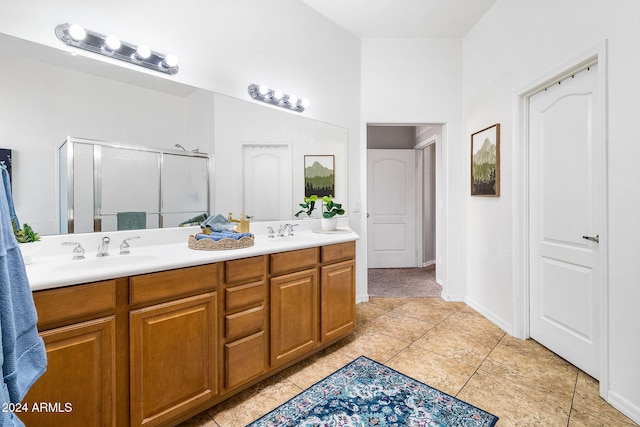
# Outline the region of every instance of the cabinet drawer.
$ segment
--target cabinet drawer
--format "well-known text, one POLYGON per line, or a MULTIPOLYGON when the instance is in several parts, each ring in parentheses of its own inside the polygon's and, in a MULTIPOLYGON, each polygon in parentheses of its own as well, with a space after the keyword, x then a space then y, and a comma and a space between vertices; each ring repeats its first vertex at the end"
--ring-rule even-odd
POLYGON ((217 276, 218 270, 218 264, 209 264, 201 266, 191 267, 173 270, 130 277, 129 282, 129 296, 131 305, 160 301, 176 297, 192 295, 216 290, 218 280, 217 276))
POLYGON ((246 336, 264 329, 265 317, 264 306, 260 306, 241 312, 225 316, 225 335, 228 340, 234 340, 246 336))
POLYGON ((267 350, 264 330, 248 337, 233 342, 225 345, 224 349, 225 355, 225 379, 224 384, 227 390, 241 384, 259 375, 265 371, 266 367, 266 358, 267 350))
POLYGON ((43 330, 72 323, 115 313, 116 301, 116 280, 105 281, 34 292, 33 296, 38 316, 38 329, 43 330))
POLYGON ((322 247, 321 254, 321 263, 329 263, 346 259, 355 258, 356 253, 355 248, 355 242, 347 242, 343 243, 330 245, 322 247))
POLYGON ((231 287, 225 289, 225 312, 232 312, 244 308, 248 308, 258 304, 263 304, 265 300, 265 292, 266 288, 264 280, 256 283, 250 283, 250 284, 231 287))
POLYGON ((312 248, 304 249, 281 253, 271 254, 271 266, 270 270, 272 275, 277 275, 285 273, 297 271, 312 267, 315 267, 318 261, 318 248, 312 248))
POLYGON ((236 284, 260 281, 265 279, 266 273, 266 256, 257 256, 259 257, 254 257, 230 261, 225 262, 225 282, 228 284, 236 284))

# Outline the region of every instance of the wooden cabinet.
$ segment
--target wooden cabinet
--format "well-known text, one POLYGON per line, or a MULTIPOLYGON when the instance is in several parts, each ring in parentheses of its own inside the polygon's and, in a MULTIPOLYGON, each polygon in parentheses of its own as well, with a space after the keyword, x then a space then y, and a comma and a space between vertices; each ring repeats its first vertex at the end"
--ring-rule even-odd
POLYGON ((350 260, 321 267, 321 341, 325 342, 349 333, 355 329, 355 260, 350 260))
POLYGON ((68 287, 36 292, 34 298, 39 317, 38 326, 46 347, 48 363, 47 370, 32 387, 23 400, 27 410, 17 414, 27 426, 54 427, 60 426, 79 427, 103 427, 116 425, 116 362, 115 281, 104 281, 77 287, 68 287))
POLYGON ((224 340, 223 351, 224 365, 223 382, 225 391, 231 390, 257 377, 266 372, 268 365, 268 336, 266 332, 267 324, 266 286, 267 264, 268 260, 266 256, 260 256, 225 262, 224 309, 224 340))
POLYGON ((172 418, 212 399, 217 393, 216 332, 217 293, 213 292, 135 310, 130 313, 131 391, 131 425, 136 426, 154 426, 161 425, 172 418))
POLYGON ((217 338, 218 304, 217 300, 218 264, 200 266, 129 277, 129 299, 132 306, 145 305, 140 308, 132 309, 129 315, 130 386, 130 408, 131 426, 152 426, 165 425, 171 420, 190 410, 211 402, 218 392, 217 378, 217 338))
POLYGON ((356 315, 355 310, 356 293, 355 284, 355 241, 321 247, 321 257, 322 267, 320 268, 321 274, 320 302, 321 306, 321 341, 326 342, 340 337, 352 332, 355 328, 356 315))
POLYGON ((271 366, 277 366, 314 349, 318 343, 318 269, 314 268, 271 278, 271 366))
POLYGON ((28 426, 105 427, 171 426, 180 422, 333 343, 351 333, 355 327, 355 243, 349 242, 146 274, 80 285, 34 292, 34 299, 39 318, 38 326, 47 348, 48 370, 31 389, 23 401, 29 404, 48 404, 48 412, 29 411, 18 415, 28 426))

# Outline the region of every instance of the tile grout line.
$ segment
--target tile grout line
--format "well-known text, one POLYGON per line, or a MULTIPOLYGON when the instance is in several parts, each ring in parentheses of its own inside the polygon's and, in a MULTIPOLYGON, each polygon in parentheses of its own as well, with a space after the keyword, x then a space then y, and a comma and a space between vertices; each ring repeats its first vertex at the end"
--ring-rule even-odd
POLYGON ((506 332, 494 345, 492 348, 478 365, 475 369, 474 371, 469 377, 465 383, 456 394, 455 397, 457 397, 460 393, 467 385, 472 378, 477 374, 479 369, 486 361, 493 352, 502 341, 506 335, 506 332))

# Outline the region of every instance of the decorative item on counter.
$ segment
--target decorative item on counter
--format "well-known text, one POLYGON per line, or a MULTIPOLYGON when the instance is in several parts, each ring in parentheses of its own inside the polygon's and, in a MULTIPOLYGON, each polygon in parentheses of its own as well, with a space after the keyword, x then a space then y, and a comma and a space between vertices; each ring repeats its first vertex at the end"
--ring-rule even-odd
POLYGON ((202 232, 194 236, 192 234, 188 239, 188 248, 196 250, 222 250, 246 248, 254 245, 254 235, 248 232, 249 224, 249 222, 243 213, 242 220, 234 220, 229 212, 229 220, 220 214, 208 218, 200 224, 202 232), (237 232, 233 229, 247 227, 247 232, 237 232))
POLYGON ((309 218, 315 209, 315 204, 318 199, 318 195, 312 195, 308 197, 304 197, 304 203, 300 203, 299 206, 303 208, 294 215, 295 217, 299 217, 300 214, 305 213, 306 213, 309 218))
POLYGON ((35 242, 40 240, 40 236, 26 223, 24 225, 22 229, 19 229, 15 222, 12 219, 12 223, 14 234, 18 243, 24 243, 35 242))
POLYGON ((243 213, 240 220, 234 219, 232 215, 232 212, 229 212, 228 219, 228 221, 238 224, 235 229, 236 232, 244 233, 245 232, 249 232, 250 230, 250 224, 248 219, 245 213, 243 213))
POLYGON ((334 202, 332 196, 322 196, 322 208, 323 210, 321 222, 321 229, 324 231, 331 231, 336 230, 337 226, 337 215, 343 215, 346 211, 342 208, 342 204, 334 202))
POLYGON ((228 220, 222 214, 217 214, 217 215, 209 217, 199 225, 204 229, 209 227, 213 231, 221 230, 226 231, 233 231, 236 227, 238 225, 234 222, 228 220))

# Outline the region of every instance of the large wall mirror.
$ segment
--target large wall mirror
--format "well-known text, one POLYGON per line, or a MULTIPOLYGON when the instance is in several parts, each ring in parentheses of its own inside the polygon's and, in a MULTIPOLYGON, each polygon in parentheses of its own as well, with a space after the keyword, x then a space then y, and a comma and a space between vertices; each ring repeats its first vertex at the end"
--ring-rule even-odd
MULTIPOLYGON (((42 235, 61 233, 58 147, 69 136, 175 151, 177 143, 185 150, 209 154, 210 212, 240 216, 243 212, 257 220, 290 220, 304 195, 305 177, 305 155, 330 156, 334 157, 335 198, 348 206, 348 137, 346 129, 272 107, 221 95, 151 75, 80 56, 74 57, 62 51, 0 34, 0 55, 4 70, 0 85, 0 148, 12 149, 13 169, 12 183, 15 207, 21 222, 29 224, 42 235)), ((166 178, 179 183, 182 178, 178 175, 166 178)))

